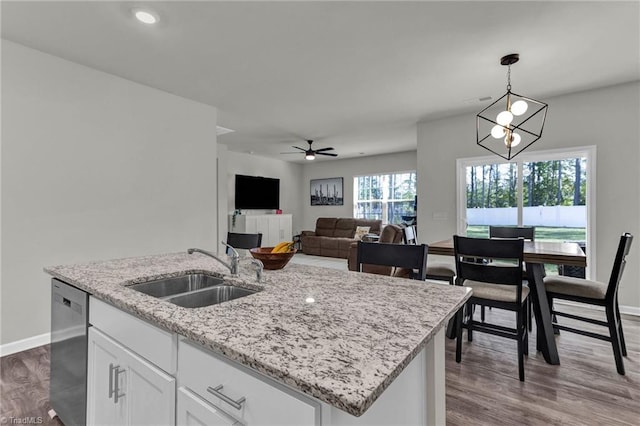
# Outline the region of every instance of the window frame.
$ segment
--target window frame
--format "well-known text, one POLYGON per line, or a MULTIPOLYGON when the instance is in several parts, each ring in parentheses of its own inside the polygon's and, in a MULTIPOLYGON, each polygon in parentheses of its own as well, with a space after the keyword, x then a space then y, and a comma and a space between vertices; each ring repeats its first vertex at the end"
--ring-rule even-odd
MULTIPOLYGON (((404 174, 409 174, 413 173, 415 176, 415 189, 414 200, 411 200, 412 204, 418 194, 417 186, 418 184, 418 171, 414 169, 412 170, 405 170, 386 172, 372 172, 364 174, 354 175, 353 178, 353 194, 352 217, 356 217, 358 202, 366 203, 378 202, 383 205, 383 211, 387 211, 389 202, 406 201, 389 198, 391 199, 369 200, 358 200, 358 189, 357 184, 358 178, 387 175, 385 176, 404 174)), ((390 222, 386 222, 381 217, 384 226, 390 222)))
POLYGON ((586 198, 585 202, 587 209, 586 244, 586 254, 588 261, 588 265, 586 269, 586 278, 596 277, 596 263, 592 255, 596 252, 594 248, 597 244, 596 237, 596 189, 597 185, 596 166, 597 148, 593 145, 576 147, 523 152, 510 161, 501 158, 494 155, 476 157, 460 158, 456 159, 456 214, 457 220, 456 231, 458 235, 466 235, 466 204, 466 168, 472 166, 480 166, 484 164, 509 163, 516 163, 518 172, 517 191, 517 209, 518 213, 517 220, 518 225, 523 225, 523 162, 532 162, 551 161, 566 158, 586 157, 587 161, 586 174, 586 198))

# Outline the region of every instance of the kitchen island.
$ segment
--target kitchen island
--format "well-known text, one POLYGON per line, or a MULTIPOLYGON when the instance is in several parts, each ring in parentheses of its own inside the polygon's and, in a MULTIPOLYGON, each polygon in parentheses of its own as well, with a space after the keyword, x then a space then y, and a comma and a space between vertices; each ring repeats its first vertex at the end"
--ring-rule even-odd
MULTIPOLYGON (((312 403, 321 401, 313 424, 371 424, 373 419, 368 417, 382 402, 374 404, 397 378, 416 386, 420 394, 397 387, 386 403, 400 411, 419 410, 407 418, 430 424, 444 423, 444 326, 469 297, 469 291, 464 288, 369 274, 290 264, 280 271, 265 271, 260 284, 247 266, 241 266, 240 277, 231 277, 226 268, 207 256, 187 252, 45 268, 46 272, 58 279, 90 293, 97 308, 90 306, 90 314, 116 308, 176 336, 176 340, 200 347, 291 392, 298 393, 312 403), (223 277, 226 283, 259 291, 254 294, 224 303, 201 308, 184 308, 128 288, 132 284, 188 274, 203 273, 223 277)), ((172 374, 179 369, 181 351, 175 351, 167 362, 176 364, 162 369, 172 374)), ((182 383, 178 372, 178 387, 182 383)))

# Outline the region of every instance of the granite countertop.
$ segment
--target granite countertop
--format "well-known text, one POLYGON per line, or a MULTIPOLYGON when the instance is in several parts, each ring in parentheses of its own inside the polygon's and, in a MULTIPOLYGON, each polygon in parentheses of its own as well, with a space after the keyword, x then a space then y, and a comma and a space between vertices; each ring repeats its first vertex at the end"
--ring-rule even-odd
POLYGON ((189 255, 185 252, 44 268, 46 272, 130 313, 184 336, 193 341, 291 387, 356 416, 361 416, 468 298, 470 292, 465 288, 377 275, 292 264, 279 271, 264 271, 262 282, 258 284, 246 260, 242 262, 240 277, 230 277, 227 269, 211 258, 201 254, 189 255), (184 308, 130 289, 128 285, 193 272, 201 272, 224 276, 226 281, 239 286, 261 290, 255 294, 217 305, 200 308, 184 308))

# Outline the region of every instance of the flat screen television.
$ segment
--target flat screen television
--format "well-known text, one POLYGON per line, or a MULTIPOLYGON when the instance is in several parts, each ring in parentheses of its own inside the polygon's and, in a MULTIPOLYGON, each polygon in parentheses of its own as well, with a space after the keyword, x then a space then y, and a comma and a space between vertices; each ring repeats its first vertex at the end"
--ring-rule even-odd
POLYGON ((239 175, 235 175, 235 209, 279 209, 279 179, 253 176, 239 175))

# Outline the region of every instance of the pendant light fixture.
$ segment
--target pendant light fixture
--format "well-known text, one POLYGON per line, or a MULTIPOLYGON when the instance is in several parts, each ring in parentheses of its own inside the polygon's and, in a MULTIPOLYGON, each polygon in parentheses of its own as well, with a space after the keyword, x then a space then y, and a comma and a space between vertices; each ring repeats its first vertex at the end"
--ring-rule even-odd
POLYGON ((503 158, 510 160, 539 139, 541 137, 548 108, 548 104, 511 92, 511 66, 519 61, 519 54, 510 54, 501 58, 500 64, 508 67, 507 76, 507 93, 477 114, 477 144, 503 158))

